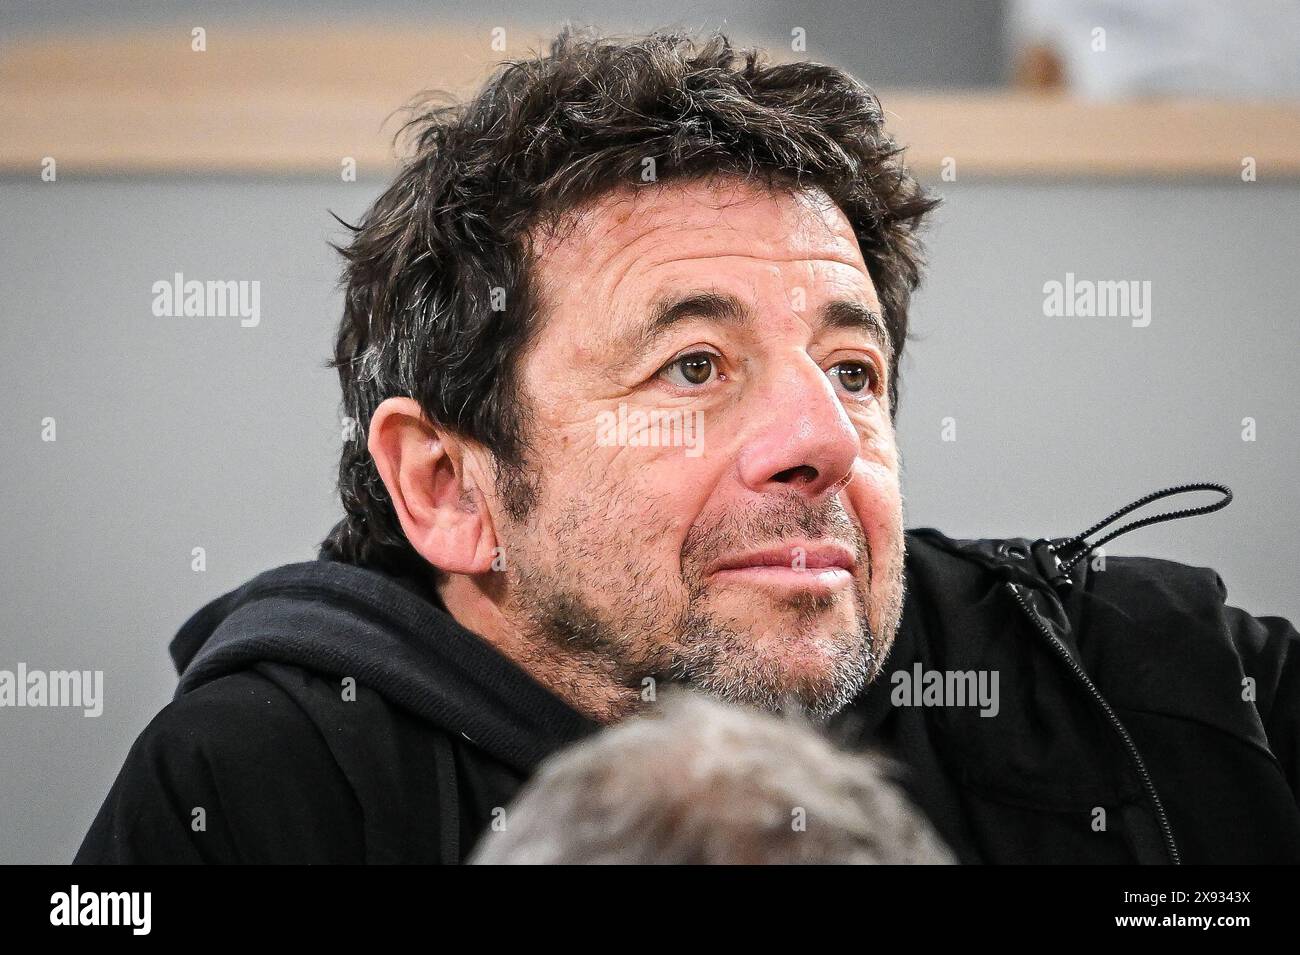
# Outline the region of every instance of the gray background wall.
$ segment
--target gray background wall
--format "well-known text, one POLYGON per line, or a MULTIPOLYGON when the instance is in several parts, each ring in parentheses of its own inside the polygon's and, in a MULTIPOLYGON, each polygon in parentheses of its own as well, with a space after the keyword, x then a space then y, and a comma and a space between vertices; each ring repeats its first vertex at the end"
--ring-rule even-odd
MULTIPOLYGON (((168 700, 175 683, 165 646, 178 625, 203 602, 276 563, 308 558, 336 515, 332 487, 339 433, 334 375, 323 367, 340 307, 336 259, 325 243, 341 235, 327 211, 355 218, 383 186, 377 179, 341 184, 332 168, 316 178, 109 178, 41 183, 33 177, 0 177, 3 393, 0 536, 0 668, 103 669, 107 703, 98 720, 61 708, 0 710, 0 862, 70 860, 136 734, 168 700), (177 271, 196 277, 257 279, 262 283, 262 324, 242 329, 237 319, 154 318, 151 285, 177 271), (41 442, 41 419, 57 419, 57 442, 41 442), (191 549, 206 548, 207 572, 191 571, 191 549)), ((1236 606, 1298 619, 1295 390, 1298 183, 1242 183, 1229 177, 1222 182, 935 183, 948 201, 934 222, 930 281, 916 303, 900 419, 909 525, 934 525, 956 536, 1072 534, 1150 489, 1191 480, 1216 479, 1233 487, 1238 499, 1223 513, 1137 531, 1107 548, 1112 553, 1144 553, 1218 569, 1236 606), (1150 280, 1153 290, 1152 325, 1134 329, 1127 319, 1050 319, 1042 315, 1042 284, 1069 271, 1083 278, 1150 280), (957 441, 940 441, 941 418, 956 418, 957 441), (1241 418, 1258 421, 1258 441, 1241 441, 1241 418)), ((952 83, 977 84, 1002 68, 987 56, 952 83)), ((95 3, 60 3, 60 14, 96 16, 95 3)), ((961 46, 960 22, 928 47, 961 46)), ((942 19, 919 16, 917 29, 942 30, 942 19)))

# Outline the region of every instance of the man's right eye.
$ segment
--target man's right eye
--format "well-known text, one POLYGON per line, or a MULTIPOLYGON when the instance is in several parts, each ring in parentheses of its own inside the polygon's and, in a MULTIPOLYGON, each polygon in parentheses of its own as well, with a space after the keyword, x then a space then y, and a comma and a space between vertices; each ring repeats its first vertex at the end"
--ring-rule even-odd
POLYGON ((718 356, 709 352, 694 352, 675 359, 662 369, 661 373, 669 382, 680 387, 697 387, 708 383, 717 373, 718 356))

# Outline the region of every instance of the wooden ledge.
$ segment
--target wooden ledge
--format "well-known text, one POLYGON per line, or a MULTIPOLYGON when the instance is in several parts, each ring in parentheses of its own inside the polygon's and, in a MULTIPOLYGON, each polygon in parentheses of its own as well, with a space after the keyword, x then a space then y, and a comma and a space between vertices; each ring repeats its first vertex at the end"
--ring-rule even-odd
MULTIPOLYGON (((491 37, 461 28, 402 29, 349 26, 214 31, 206 36, 207 51, 193 52, 189 27, 174 32, 34 39, 0 45, 0 171, 38 176, 43 157, 55 157, 60 174, 339 174, 344 157, 356 159, 359 175, 388 175, 395 162, 392 140, 401 119, 397 111, 422 89, 439 89, 461 97, 477 88, 501 59, 522 55, 546 42, 543 33, 511 28, 505 50, 492 50, 491 37)), ((1177 99, 1094 103, 1048 94, 881 91, 894 136, 907 145, 909 162, 923 177, 940 179, 945 167, 964 177, 1210 177, 1240 182, 1243 161, 1252 157, 1260 180, 1300 176, 1300 102, 1239 102, 1177 99)))

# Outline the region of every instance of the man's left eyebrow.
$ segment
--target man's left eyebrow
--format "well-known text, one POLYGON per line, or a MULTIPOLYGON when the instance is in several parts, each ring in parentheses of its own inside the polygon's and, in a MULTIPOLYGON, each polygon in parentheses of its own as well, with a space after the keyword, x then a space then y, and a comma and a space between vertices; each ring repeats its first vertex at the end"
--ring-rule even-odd
POLYGON ((859 329, 865 331, 892 359, 893 349, 890 333, 881 315, 876 311, 863 303, 852 300, 835 300, 824 305, 821 310, 821 325, 825 328, 859 329))

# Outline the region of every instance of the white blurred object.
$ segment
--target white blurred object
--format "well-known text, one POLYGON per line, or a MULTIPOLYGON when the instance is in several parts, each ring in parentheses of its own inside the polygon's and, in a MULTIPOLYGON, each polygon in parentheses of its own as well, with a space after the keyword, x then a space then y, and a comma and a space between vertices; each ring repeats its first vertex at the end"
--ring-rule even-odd
POLYGON ((1148 95, 1204 95, 1227 98, 1300 97, 1300 2, 1293 0, 1071 0, 1012 0, 1008 17, 1013 54, 1047 46, 1059 59, 1067 89, 1083 97, 1114 98, 1148 95))

